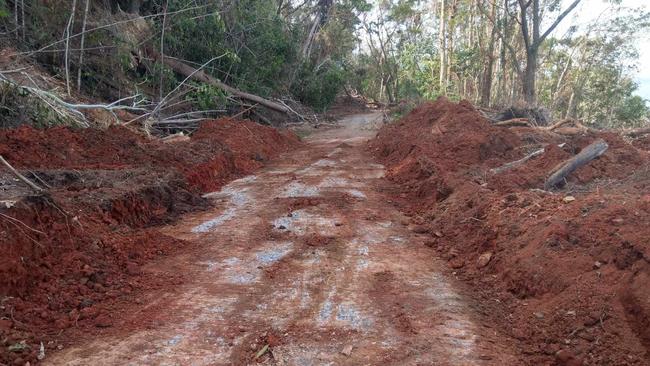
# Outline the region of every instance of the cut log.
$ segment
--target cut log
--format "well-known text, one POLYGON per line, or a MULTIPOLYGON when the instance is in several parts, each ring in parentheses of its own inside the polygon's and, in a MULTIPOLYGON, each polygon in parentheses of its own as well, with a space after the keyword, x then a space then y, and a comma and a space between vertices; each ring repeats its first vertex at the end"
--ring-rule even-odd
POLYGON ((535 151, 527 155, 521 159, 511 162, 505 164, 499 167, 491 169, 490 172, 493 174, 498 174, 505 171, 510 170, 522 165, 529 160, 544 153, 545 149, 541 147, 541 149, 535 151))
POLYGON ((151 49, 146 52, 151 58, 158 62, 161 62, 176 72, 187 77, 191 75, 191 78, 211 85, 221 89, 230 94, 243 99, 257 103, 263 106, 289 115, 291 111, 281 104, 268 100, 259 96, 241 91, 228 85, 209 75, 202 70, 197 72, 195 68, 175 59, 167 57, 160 57, 159 53, 151 49))
POLYGON ((557 168, 552 171, 545 183, 544 188, 547 190, 551 189, 564 181, 565 178, 579 168, 587 164, 594 159, 602 155, 608 148, 608 144, 602 139, 599 139, 586 147, 576 155, 563 163, 557 168))

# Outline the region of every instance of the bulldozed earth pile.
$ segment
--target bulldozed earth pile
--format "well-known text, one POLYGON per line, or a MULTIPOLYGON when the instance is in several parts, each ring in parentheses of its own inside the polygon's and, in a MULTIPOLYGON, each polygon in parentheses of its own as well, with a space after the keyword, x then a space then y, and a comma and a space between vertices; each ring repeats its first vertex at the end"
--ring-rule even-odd
POLYGON ((650 165, 647 140, 639 140, 631 144, 617 134, 588 132, 579 135, 563 136, 541 128, 525 127, 499 127, 490 123, 468 102, 453 103, 442 98, 434 102, 421 105, 399 121, 383 128, 369 146, 370 151, 387 167, 387 178, 394 183, 385 188, 412 219, 412 231, 431 234, 428 244, 447 260, 450 272, 471 284, 484 306, 481 311, 491 315, 497 325, 516 343, 530 365, 647 365, 650 360, 650 165), (598 138, 604 139, 610 147, 602 156, 571 174, 563 187, 548 191, 543 189, 545 179, 558 164, 573 156, 598 138), (544 148, 541 154, 512 169, 493 170, 544 148))
POLYGON ((0 363, 21 365, 38 360, 42 341, 46 350, 56 349, 60 340, 79 338, 112 326, 112 316, 142 300, 137 295, 143 291, 184 282, 184 275, 171 271, 154 274, 141 272, 141 267, 151 260, 188 248, 189 243, 161 234, 154 226, 174 221, 181 213, 208 208, 211 204, 200 194, 216 190, 226 183, 262 167, 267 160, 299 145, 295 135, 251 122, 223 119, 205 122, 193 136, 165 141, 146 137, 125 127, 114 126, 105 130, 58 127, 42 130, 26 126, 0 131, 0 154, 33 182, 47 189, 47 194, 33 195, 11 173, 3 171, 0 175, 0 300, 0 363))

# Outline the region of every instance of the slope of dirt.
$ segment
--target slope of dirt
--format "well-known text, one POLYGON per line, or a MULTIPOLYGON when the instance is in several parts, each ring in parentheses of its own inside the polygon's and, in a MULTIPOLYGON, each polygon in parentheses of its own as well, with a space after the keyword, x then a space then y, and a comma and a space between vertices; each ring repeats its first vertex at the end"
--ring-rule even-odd
POLYGON ((47 196, 24 196, 24 191, 16 190, 12 177, 3 175, 0 187, 0 245, 3 249, 0 264, 0 363, 19 364, 34 362, 42 340, 50 349, 57 344, 47 344, 64 330, 71 336, 113 325, 109 313, 115 313, 137 300, 142 291, 182 283, 186 278, 181 274, 168 272, 154 276, 141 273, 141 266, 158 257, 188 249, 188 243, 160 233, 154 226, 173 221, 181 214, 212 206, 200 193, 216 190, 229 181, 260 168, 271 158, 299 145, 294 135, 246 121, 224 119, 204 123, 195 136, 187 141, 168 143, 149 139, 124 127, 112 127, 106 130, 57 128, 38 130, 27 126, 0 131, 0 153, 18 169, 39 184, 52 186, 47 196))
POLYGON ((519 342, 529 364, 588 365, 642 365, 650 362, 650 279, 648 275, 650 256, 650 166, 648 153, 635 148, 615 134, 606 133, 564 137, 529 128, 505 128, 492 126, 467 102, 455 103, 440 99, 435 102, 422 105, 401 120, 382 129, 368 147, 388 167, 387 178, 395 183, 390 190, 402 207, 411 217, 413 231, 431 234, 429 243, 457 274, 475 286, 478 296, 493 304, 494 321, 519 342), (605 139, 610 147, 602 157, 575 172, 563 188, 555 192, 541 191, 544 179, 556 165, 579 151, 598 137, 605 139), (542 147, 546 152, 522 166, 499 174, 491 174, 490 169, 520 158, 542 147))

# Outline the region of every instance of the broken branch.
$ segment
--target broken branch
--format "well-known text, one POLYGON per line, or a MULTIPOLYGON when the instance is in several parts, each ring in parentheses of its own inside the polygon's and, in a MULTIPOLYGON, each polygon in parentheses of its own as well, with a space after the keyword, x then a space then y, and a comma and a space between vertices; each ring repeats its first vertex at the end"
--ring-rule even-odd
POLYGON ((25 177, 6 161, 2 155, 0 155, 0 162, 12 172, 18 179, 22 181, 26 184, 37 193, 43 193, 44 190, 40 187, 25 177))
POLYGON ((510 170, 519 166, 523 164, 529 160, 544 153, 545 149, 541 147, 541 149, 535 151, 518 160, 511 162, 505 164, 497 168, 490 169, 490 173, 494 174, 498 174, 505 171, 510 170))

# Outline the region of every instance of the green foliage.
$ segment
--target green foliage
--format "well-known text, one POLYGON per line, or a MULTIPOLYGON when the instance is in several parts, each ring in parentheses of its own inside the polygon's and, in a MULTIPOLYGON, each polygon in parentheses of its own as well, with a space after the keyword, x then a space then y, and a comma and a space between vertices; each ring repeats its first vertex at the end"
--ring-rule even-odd
POLYGON ((298 81, 292 86, 292 93, 298 97, 302 102, 311 106, 317 110, 323 111, 333 103, 338 93, 344 85, 346 80, 345 71, 337 65, 330 64, 323 66, 316 70, 312 69, 309 65, 303 65, 297 77, 298 81))
POLYGON ((621 104, 615 108, 614 112, 617 119, 627 126, 634 126, 646 119, 650 118, 650 108, 648 105, 648 101, 637 95, 633 95, 625 97, 621 104))
POLYGON ((188 96, 188 100, 193 100, 196 104, 199 110, 215 110, 226 104, 226 94, 222 90, 211 85, 194 83, 194 89, 188 96))
POLYGON ((6 1, 7 0, 0 0, 0 19, 8 17, 10 14, 7 8, 6 1))
MULTIPOLYGON (((276 2, 269 0, 245 0, 231 2, 224 12, 214 5, 210 5, 211 12, 206 17, 192 12, 183 13, 174 17, 173 22, 167 26, 165 37, 165 52, 196 64, 201 64, 214 57, 220 57, 206 70, 213 75, 231 85, 266 97, 279 89, 281 77, 286 77, 287 66, 296 60, 296 52, 298 45, 297 32, 287 30, 287 23, 277 14, 276 2)), ((176 11, 187 6, 187 1, 174 0, 169 3, 169 11, 176 11)), ((201 9, 201 15, 205 14, 207 10, 201 9)))

